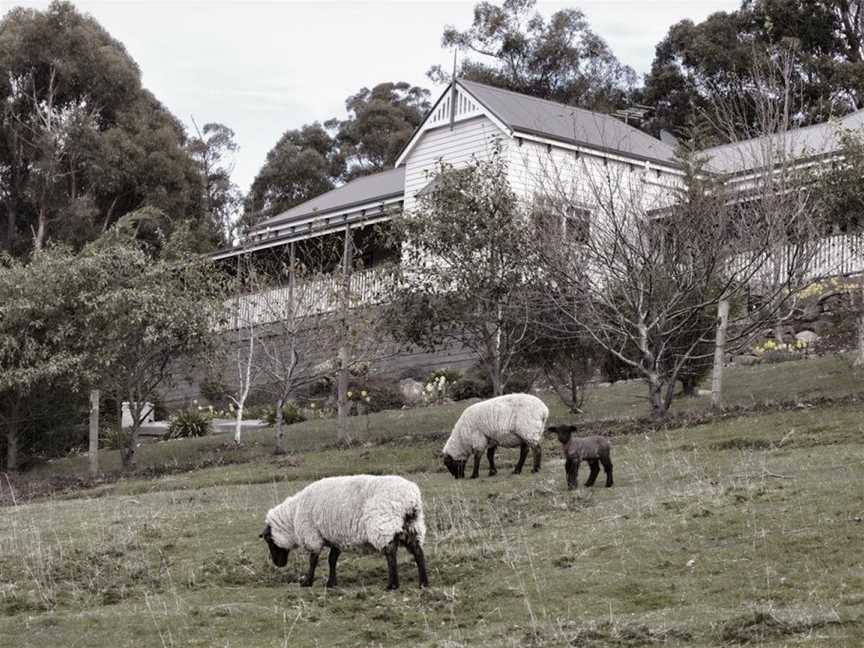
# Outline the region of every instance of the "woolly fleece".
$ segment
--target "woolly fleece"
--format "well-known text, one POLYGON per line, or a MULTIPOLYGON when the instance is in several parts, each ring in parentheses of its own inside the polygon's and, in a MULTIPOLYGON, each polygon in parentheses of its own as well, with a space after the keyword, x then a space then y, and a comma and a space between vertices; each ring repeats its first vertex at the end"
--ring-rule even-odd
POLYGON ((456 423, 450 436, 443 449, 443 453, 459 461, 467 459, 471 454, 483 452, 490 446, 513 447, 520 446, 523 442, 533 447, 540 444, 549 412, 548 408, 542 400, 530 394, 508 394, 483 401, 472 405, 465 409, 456 423))
POLYGON ((342 548, 367 544, 380 551, 392 541, 395 535, 404 531, 407 517, 409 521, 408 531, 413 532, 422 546, 425 530, 421 494, 416 484, 398 476, 357 475, 325 478, 311 484, 267 512, 266 523, 270 526, 274 543, 284 549, 291 550, 299 547, 317 554, 326 544, 342 548))

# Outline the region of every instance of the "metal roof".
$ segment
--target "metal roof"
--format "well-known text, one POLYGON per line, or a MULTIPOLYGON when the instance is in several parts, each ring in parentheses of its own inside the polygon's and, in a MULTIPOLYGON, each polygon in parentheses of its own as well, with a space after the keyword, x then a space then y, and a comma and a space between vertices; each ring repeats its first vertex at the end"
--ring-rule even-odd
POLYGON ((363 176, 287 210, 256 225, 252 234, 268 228, 280 227, 315 216, 322 215, 354 207, 400 197, 404 194, 405 168, 396 168, 370 175, 363 176))
POLYGON ((526 95, 466 80, 460 79, 456 82, 466 90, 513 131, 536 135, 559 141, 575 144, 639 159, 659 162, 667 165, 680 166, 673 147, 611 116, 526 95))
POLYGON ((707 159, 709 169, 721 173, 740 173, 765 167, 767 155, 772 157, 782 152, 793 158, 804 160, 830 154, 840 150, 840 134, 845 130, 857 130, 864 127, 864 110, 859 110, 840 118, 806 127, 793 129, 781 134, 760 137, 705 149, 699 153, 707 159))

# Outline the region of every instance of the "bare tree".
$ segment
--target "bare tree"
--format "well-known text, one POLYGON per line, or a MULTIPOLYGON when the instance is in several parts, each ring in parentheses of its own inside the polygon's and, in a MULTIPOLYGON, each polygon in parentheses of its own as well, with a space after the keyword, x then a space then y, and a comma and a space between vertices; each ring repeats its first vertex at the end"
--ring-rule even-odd
POLYGON ((719 173, 715 185, 722 184, 727 203, 724 208, 737 216, 743 224, 729 249, 728 264, 749 265, 755 270, 745 285, 737 284, 720 300, 712 374, 712 406, 722 405, 722 375, 726 354, 752 343, 757 331, 772 325, 777 343, 783 343, 784 324, 794 313, 801 290, 833 269, 817 267, 814 262, 819 237, 825 233, 825 194, 819 190, 819 170, 808 163, 813 148, 820 149, 828 142, 804 141, 794 127, 795 117, 800 111, 802 98, 794 86, 794 55, 782 51, 772 58, 757 56, 750 76, 753 84, 743 85, 741 94, 715 93, 716 101, 704 112, 705 121, 729 144, 713 152, 719 173), (742 288, 749 289, 751 297, 746 305, 740 298, 736 309, 732 307, 742 288), (745 111, 754 117, 749 121, 741 119, 745 111))
POLYGON ((237 271, 231 290, 232 295, 227 304, 230 335, 222 340, 229 348, 227 356, 233 366, 234 378, 226 395, 235 408, 235 423, 234 442, 238 444, 242 443, 242 427, 244 408, 253 385, 257 384, 263 372, 259 340, 261 334, 262 304, 261 290, 264 285, 251 260, 240 254, 237 258, 237 271))
POLYGON ((761 209, 767 201, 730 200, 722 185, 709 176, 697 160, 684 159, 684 178, 667 186, 656 186, 644 171, 626 165, 578 159, 569 169, 551 168, 544 175, 543 194, 565 221, 590 221, 574 237, 538 237, 538 266, 546 276, 546 294, 577 329, 590 336, 598 345, 646 380, 651 415, 663 418, 673 400, 675 384, 695 362, 705 362, 713 353, 718 303, 744 296, 755 277, 773 263, 777 270, 765 300, 776 310, 789 294, 790 282, 798 276, 811 237, 805 197, 795 193, 796 210, 776 213, 761 209), (784 248, 783 262, 775 261, 779 228, 792 249, 784 248))
POLYGON ((275 418, 276 438, 275 454, 285 454, 283 420, 283 409, 286 403, 301 388, 327 375, 330 365, 326 362, 333 331, 332 323, 322 314, 329 302, 328 276, 320 271, 313 271, 300 265, 296 258, 295 243, 289 246, 288 279, 287 284, 264 290, 260 297, 266 332, 259 337, 264 371, 268 378, 268 388, 275 398, 276 414, 275 418))
POLYGON ((357 272, 362 265, 363 250, 351 228, 347 226, 344 233, 340 270, 332 287, 332 298, 337 307, 328 318, 328 323, 323 340, 325 346, 336 350, 333 367, 336 385, 337 405, 337 439, 340 444, 347 445, 353 441, 349 419, 351 404, 348 395, 350 379, 353 373, 368 372, 371 366, 396 352, 395 343, 384 328, 385 321, 381 304, 392 285, 392 275, 387 268, 357 272), (368 283, 363 279, 377 276, 379 281, 368 283))

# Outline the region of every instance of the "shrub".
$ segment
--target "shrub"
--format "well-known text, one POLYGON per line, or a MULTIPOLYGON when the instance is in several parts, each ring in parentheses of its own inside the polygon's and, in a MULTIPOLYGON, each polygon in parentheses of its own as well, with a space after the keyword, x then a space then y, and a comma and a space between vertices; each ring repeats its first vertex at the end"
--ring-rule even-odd
POLYGON ((171 417, 168 428, 167 438, 177 438, 200 437, 207 435, 210 430, 210 419, 205 413, 195 410, 189 409, 177 412, 171 417))
MULTIPOLYGON (((303 422, 307 420, 295 403, 290 402, 283 405, 282 412, 282 419, 283 425, 290 425, 303 422)), ((272 426, 276 424, 276 406, 269 406, 263 415, 256 417, 262 419, 272 426)))
POLYGON ((453 387, 461 378, 461 372, 453 369, 440 369, 432 372, 424 381, 424 401, 427 403, 439 403, 451 397, 451 392, 453 387))
POLYGON ((118 429, 116 426, 102 427, 99 434, 99 446, 111 450, 119 450, 125 447, 128 441, 129 433, 125 430, 118 429))
POLYGON ((491 382, 483 380, 476 376, 466 375, 458 380, 453 386, 450 393, 451 398, 455 401, 477 398, 485 398, 492 395, 491 382))
MULTIPOLYGON (((449 397, 456 401, 474 398, 489 398, 493 396, 493 388, 491 380, 485 370, 480 365, 475 365, 455 382, 450 389, 449 397)), ((536 371, 529 369, 523 368, 512 372, 504 389, 504 394, 527 392, 531 389, 536 379, 536 371)))
POLYGON ((377 376, 367 376, 360 380, 353 380, 349 383, 348 394, 348 399, 352 404, 352 411, 357 414, 366 414, 386 410, 401 409, 405 403, 398 382, 392 378, 377 376))
POLYGON ((226 396, 228 389, 224 384, 211 378, 201 381, 199 388, 201 395, 204 399, 218 407, 226 407, 228 401, 226 396))

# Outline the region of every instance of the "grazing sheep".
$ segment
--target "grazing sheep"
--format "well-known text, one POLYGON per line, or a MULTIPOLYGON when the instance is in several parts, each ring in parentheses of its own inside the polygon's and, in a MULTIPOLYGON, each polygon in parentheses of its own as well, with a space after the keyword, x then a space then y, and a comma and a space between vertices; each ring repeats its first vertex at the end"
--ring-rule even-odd
POLYGON ((415 483, 397 476, 357 475, 322 479, 311 484, 267 512, 265 530, 260 535, 268 544, 272 561, 278 568, 286 565, 290 549, 301 548, 309 552, 309 566, 307 575, 300 584, 311 587, 320 552, 325 547, 329 548, 328 560, 330 569, 327 587, 336 586, 336 564, 342 549, 352 546, 369 546, 385 554, 388 567, 388 591, 399 587, 396 555, 399 544, 403 544, 414 557, 418 569, 420 587, 427 587, 428 580, 422 547, 426 531, 420 490, 415 483))
POLYGON ((533 472, 540 471, 542 454, 541 443, 546 420, 549 412, 543 401, 534 396, 526 394, 511 394, 493 398, 471 405, 463 411, 443 449, 443 461, 449 472, 457 479, 464 478, 465 464, 470 455, 474 455, 473 479, 478 477, 482 452, 486 451, 489 464, 489 477, 498 473, 493 459, 497 447, 520 447, 520 457, 512 473, 520 474, 530 447, 533 451, 533 472))
POLYGON ((589 479, 585 482, 585 487, 592 487, 599 472, 599 465, 602 464, 606 477, 606 487, 611 487, 613 483, 613 465, 611 459, 611 445, 607 439, 597 435, 581 438, 572 436, 577 428, 571 425, 550 426, 549 431, 555 433, 562 445, 562 449, 566 459, 565 466, 568 487, 569 491, 577 488, 577 476, 579 464, 583 460, 587 461, 590 467, 589 479))

